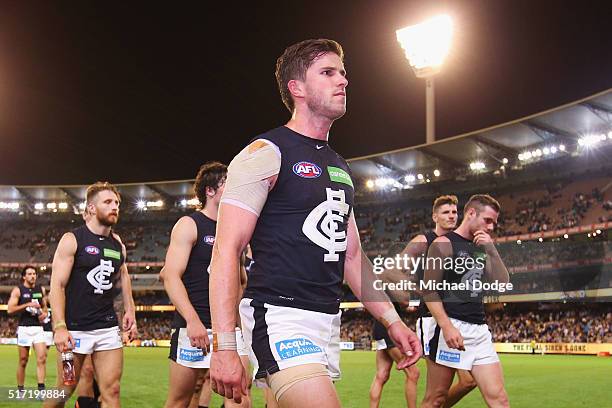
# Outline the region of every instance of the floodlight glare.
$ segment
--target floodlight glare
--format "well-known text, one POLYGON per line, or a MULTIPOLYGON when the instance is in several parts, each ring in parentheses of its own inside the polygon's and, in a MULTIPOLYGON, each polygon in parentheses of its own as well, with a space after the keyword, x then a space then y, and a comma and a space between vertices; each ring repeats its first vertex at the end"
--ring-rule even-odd
POLYGON ((439 71, 442 64, 450 49, 452 37, 453 27, 451 18, 447 15, 440 15, 418 24, 406 27, 396 31, 397 39, 401 46, 404 50, 407 58, 417 77, 426 77, 434 74, 439 71))
POLYGON ((423 180, 424 177, 423 174, 419 173, 417 176, 417 177, 419 180, 423 180))
POLYGON ((440 172, 438 169, 435 169, 433 173, 435 177, 439 177, 441 173, 440 172))
POLYGON ((559 150, 561 151, 565 151, 565 146, 561 144, 560 146, 559 144, 559 150))
POLYGON ((411 174, 406 176, 405 177, 405 181, 411 183, 409 182, 414 182, 415 180, 415 176, 411 174))

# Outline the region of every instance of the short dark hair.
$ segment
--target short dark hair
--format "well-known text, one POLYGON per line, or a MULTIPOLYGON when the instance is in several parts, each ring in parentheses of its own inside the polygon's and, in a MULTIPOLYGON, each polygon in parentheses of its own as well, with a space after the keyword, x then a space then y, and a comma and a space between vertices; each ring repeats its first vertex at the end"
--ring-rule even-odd
POLYGON ((226 165, 216 161, 211 162, 208 162, 202 165, 198 171, 194 185, 194 191, 198 199, 203 207, 206 203, 206 188, 209 187, 216 191, 219 187, 219 183, 227 176, 227 167, 226 165))
POLYGON ((26 273, 28 269, 34 269, 35 273, 37 271, 35 267, 31 265, 27 265, 22 269, 21 274, 22 279, 24 276, 25 278, 26 273))
POLYGON ((443 205, 449 204, 453 205, 457 205, 458 203, 458 198, 454 195, 443 195, 438 197, 434 200, 432 212, 436 212, 437 209, 443 205))
POLYGON ((93 199, 96 195, 102 191, 110 191, 114 193, 117 197, 120 202, 121 200, 121 196, 117 189, 112 183, 99 181, 87 187, 86 196, 86 203, 89 204, 93 199))
POLYGON ((487 194, 477 194, 470 197, 468 201, 464 207, 464 214, 466 214, 469 208, 473 208, 476 210, 477 214, 480 213, 483 207, 488 206, 492 208, 499 213, 501 208, 500 204, 496 199, 491 196, 487 194))
POLYGON ((297 79, 300 80, 305 80, 306 72, 316 58, 323 54, 331 52, 337 54, 342 61, 344 57, 343 49, 340 44, 334 40, 326 39, 309 39, 294 44, 286 48, 281 56, 277 59, 275 74, 279 89, 282 101, 291 113, 294 109, 294 102, 291 94, 288 88, 288 81, 297 79))

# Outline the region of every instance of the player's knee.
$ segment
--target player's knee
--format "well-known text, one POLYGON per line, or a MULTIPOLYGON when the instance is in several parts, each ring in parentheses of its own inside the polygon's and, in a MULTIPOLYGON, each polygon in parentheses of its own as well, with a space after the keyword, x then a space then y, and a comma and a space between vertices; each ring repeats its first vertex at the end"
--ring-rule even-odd
POLYGON ((106 387, 103 398, 109 400, 118 400, 120 395, 120 384, 118 380, 113 382, 108 386, 106 387))
POLYGON ((505 408, 510 406, 508 396, 504 388, 502 387, 500 391, 497 392, 494 399, 499 407, 503 407, 505 408))
POLYGON ((94 371, 93 366, 88 364, 89 365, 84 365, 81 367, 80 374, 80 380, 85 381, 89 381, 89 382, 93 381, 94 375, 94 371))
POLYGON ((390 376, 390 369, 378 369, 376 373, 376 380, 380 383, 384 384, 389 380, 390 376))
POLYGON ((37 364, 40 366, 44 366, 46 364, 47 356, 45 355, 39 355, 41 356, 37 356, 37 364))
POLYGON ((441 388, 432 390, 425 396, 424 401, 430 406, 437 407, 443 407, 445 403, 448 396, 448 390, 441 388))
POLYGON ((28 360, 28 356, 27 355, 25 356, 21 356, 19 357, 19 361, 18 363, 20 367, 25 368, 27 364, 28 360))
POLYGON ((477 383, 474 379, 470 377, 469 379, 463 378, 460 377, 459 381, 459 385, 464 389, 469 391, 477 387, 477 383))

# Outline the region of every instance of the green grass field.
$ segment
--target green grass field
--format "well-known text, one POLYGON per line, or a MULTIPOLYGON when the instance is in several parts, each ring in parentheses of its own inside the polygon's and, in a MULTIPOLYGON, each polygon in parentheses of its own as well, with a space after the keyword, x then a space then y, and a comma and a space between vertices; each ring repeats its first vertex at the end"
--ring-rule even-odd
MULTIPOLYGON (((504 368, 507 389, 512 407, 558 407, 562 408, 579 407, 612 407, 612 359, 584 356, 500 355, 504 368)), ((125 353, 125 365, 122 383, 122 401, 124 407, 162 407, 167 390, 168 368, 167 358, 168 348, 126 348, 125 353)), ((342 353, 342 368, 343 378, 337 385, 339 394, 344 407, 368 407, 368 391, 374 372, 375 352, 354 351, 342 353)), ((0 388, 6 394, 6 387, 15 387, 16 346, 0 346, 0 388)), ((403 396, 403 373, 393 372, 391 379, 385 388, 382 401, 382 407, 405 407, 403 396)), ((484 407, 479 391, 475 390, 456 406, 463 407, 484 407)), ((55 382, 56 375, 53 364, 56 355, 53 347, 49 355, 47 387, 51 387, 55 382)), ((35 360, 33 355, 27 369, 26 387, 35 387, 35 360)), ((41 405, 22 402, 0 402, 0 407, 28 407, 41 405)), ((253 388, 253 407, 263 407, 261 391, 253 388)), ((424 392, 424 362, 420 361, 422 379, 419 384, 419 402, 424 392)), ((210 407, 219 407, 221 400, 216 396, 210 407)))

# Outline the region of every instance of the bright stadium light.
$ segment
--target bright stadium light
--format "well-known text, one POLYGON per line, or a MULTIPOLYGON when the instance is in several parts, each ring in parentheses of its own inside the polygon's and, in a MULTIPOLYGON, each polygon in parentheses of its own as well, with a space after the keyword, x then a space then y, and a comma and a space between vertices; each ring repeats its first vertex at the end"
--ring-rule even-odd
POLYGON ((509 161, 507 157, 506 159, 505 156, 502 160, 503 165, 504 164, 508 164, 509 161))
POLYGON ((441 173, 440 172, 438 169, 435 169, 433 173, 435 177, 439 177, 441 173))
POLYGON ((200 204, 199 200, 195 197, 186 201, 188 206, 192 206, 194 207, 199 205, 200 204))
POLYGON ((435 116, 434 83, 433 76, 440 71, 442 65, 450 49, 453 31, 452 19, 447 15, 439 15, 421 23, 403 28, 396 31, 397 40, 405 52, 405 55, 418 78, 426 78, 426 143, 435 142, 435 116))
POLYGON ((79 211, 80 210, 82 211, 85 210, 86 206, 86 203, 84 202, 82 202, 78 204, 79 211))
POLYGON ((49 202, 51 203, 47 203, 46 208, 48 209, 55 210, 57 207, 57 203, 53 202, 49 202))
POLYGON ((145 201, 141 200, 138 200, 136 205, 138 209, 139 209, 143 210, 146 206, 146 205, 145 201))
POLYGON ((567 233, 563 235, 564 239, 568 239, 569 237, 569 236, 567 233))
POLYGON ((424 178, 423 174, 419 173, 418 175, 417 173, 417 179, 419 180, 423 180, 424 178))
POLYGON ((486 167, 484 163, 482 162, 474 162, 470 163, 470 169, 474 171, 484 170, 486 167))
POLYGON ((546 155, 550 154, 550 149, 548 147, 544 147, 542 150, 542 152, 545 156, 546 155))
POLYGON ((565 151, 565 147, 562 143, 561 146, 560 144, 558 148, 559 150, 560 151, 565 151))
POLYGON ((556 146, 552 146, 550 149, 550 153, 553 154, 555 154, 557 152, 557 148, 556 146))
POLYGON ((58 204, 58 208, 62 210, 66 210, 68 207, 68 203, 66 202, 61 202, 58 204))
POLYGON ((612 140, 612 131, 608 132, 608 139, 611 140, 612 140))
POLYGON ((41 210, 44 209, 44 204, 40 202, 39 202, 37 203, 36 203, 34 207, 36 211, 37 210, 41 210))

